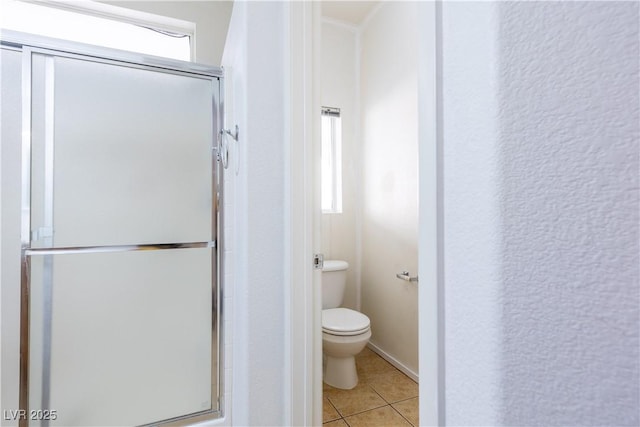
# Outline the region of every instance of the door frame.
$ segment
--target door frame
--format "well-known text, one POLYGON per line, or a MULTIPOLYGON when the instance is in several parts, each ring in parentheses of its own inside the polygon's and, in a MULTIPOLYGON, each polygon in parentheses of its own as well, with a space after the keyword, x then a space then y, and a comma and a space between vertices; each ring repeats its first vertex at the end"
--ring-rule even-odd
MULTIPOLYGON (((318 2, 292 2, 289 6, 288 41, 291 52, 289 67, 291 108, 288 112, 289 136, 289 211, 291 215, 288 219, 290 251, 288 272, 291 276, 289 348, 290 377, 287 385, 290 425, 322 425, 322 365, 320 273, 312 268, 312 255, 320 249, 319 167, 314 160, 318 154, 320 145, 319 122, 321 104, 319 87, 320 63, 320 34, 321 11, 318 2)), ((419 189, 419 273, 422 288, 419 294, 419 313, 420 415, 421 425, 445 425, 444 376, 444 316, 443 237, 442 230, 443 220, 441 106, 441 77, 440 73, 441 43, 441 2, 418 2, 418 31, 419 189)))
POLYGON ((286 192, 289 216, 285 221, 287 232, 288 264, 285 268, 290 283, 288 307, 289 325, 286 354, 289 367, 285 390, 287 396, 285 409, 289 425, 322 425, 322 344, 320 330, 321 325, 320 310, 320 271, 313 268, 313 255, 319 251, 320 237, 320 223, 319 182, 313 178, 319 173, 319 167, 314 160, 320 155, 318 141, 320 121, 319 84, 314 79, 319 60, 320 2, 288 2, 285 9, 288 16, 286 38, 290 51, 288 67, 289 76, 289 101, 285 115, 288 126, 287 148, 289 169, 285 173, 288 188, 286 192))

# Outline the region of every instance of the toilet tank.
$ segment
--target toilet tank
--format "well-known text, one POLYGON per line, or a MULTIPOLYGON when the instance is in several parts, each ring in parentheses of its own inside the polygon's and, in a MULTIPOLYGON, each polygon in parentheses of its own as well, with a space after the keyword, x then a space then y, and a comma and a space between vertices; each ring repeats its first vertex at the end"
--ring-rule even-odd
POLYGON ((325 260, 323 264, 322 275, 322 309, 335 308, 340 307, 343 301, 346 283, 347 270, 349 266, 346 261, 338 260, 325 260))

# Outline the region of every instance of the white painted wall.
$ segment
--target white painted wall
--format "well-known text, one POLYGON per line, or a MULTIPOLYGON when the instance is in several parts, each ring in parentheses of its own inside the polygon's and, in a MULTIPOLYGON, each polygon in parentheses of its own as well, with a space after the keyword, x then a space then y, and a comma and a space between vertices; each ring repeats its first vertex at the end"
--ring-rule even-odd
POLYGON ((416 376, 418 372, 418 284, 396 279, 396 273, 406 270, 414 276, 418 274, 418 162, 417 4, 413 2, 389 2, 380 7, 362 27, 360 41, 360 100, 362 139, 361 143, 362 181, 362 239, 361 292, 362 310, 371 320, 372 344, 397 361, 416 376))
POLYGON ((399 281, 394 274, 407 270, 417 275, 418 180, 417 111, 417 34, 416 3, 387 3, 370 15, 359 28, 325 18, 322 29, 322 105, 341 107, 343 123, 343 196, 344 210, 342 214, 323 214, 322 241, 325 259, 346 259, 350 265, 343 306, 361 310, 370 317, 372 324, 372 346, 417 378, 418 366, 418 337, 417 284, 399 281))
POLYGON ((215 0, 202 0, 144 1, 113 0, 100 2, 184 20, 196 23, 196 62, 218 66, 220 65, 223 52, 230 18, 233 5, 233 1, 215 0))
POLYGON ((358 210, 361 209, 360 174, 361 153, 358 139, 360 122, 357 109, 358 83, 358 56, 356 48, 356 28, 324 21, 322 27, 321 86, 322 84, 321 101, 323 106, 336 107, 341 109, 342 130, 342 155, 343 209, 342 213, 322 214, 322 250, 326 259, 338 259, 347 261, 349 265, 347 284, 343 306, 354 309, 359 309, 359 287, 358 283, 360 266, 357 245, 359 234, 358 210))
POLYGON ((444 259, 446 378, 446 416, 448 425, 640 425, 639 336, 640 279, 639 240, 639 47, 639 3, 612 2, 466 3, 442 3, 442 113, 444 189, 444 259))
POLYGON ((237 2, 233 10, 227 44, 222 62, 232 75, 231 81, 233 122, 240 126, 240 139, 237 146, 238 173, 234 178, 233 206, 225 205, 225 217, 233 217, 230 229, 225 230, 233 235, 232 251, 226 253, 228 261, 233 264, 233 281, 225 285, 234 287, 232 304, 233 318, 230 332, 233 348, 233 382, 226 385, 232 389, 231 409, 233 425, 286 425, 288 403, 285 382, 288 366, 285 350, 288 325, 285 321, 288 284, 285 279, 285 123, 287 63, 286 54, 286 4, 274 2, 237 2))

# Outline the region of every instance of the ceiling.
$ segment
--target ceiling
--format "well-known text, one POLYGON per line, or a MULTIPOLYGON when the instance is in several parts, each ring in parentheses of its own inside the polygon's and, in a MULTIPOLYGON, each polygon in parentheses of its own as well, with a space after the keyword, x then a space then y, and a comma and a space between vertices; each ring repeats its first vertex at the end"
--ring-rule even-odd
POLYGON ((322 0, 322 16, 328 18, 344 22, 352 25, 359 26, 374 8, 381 2, 379 1, 348 1, 322 0))

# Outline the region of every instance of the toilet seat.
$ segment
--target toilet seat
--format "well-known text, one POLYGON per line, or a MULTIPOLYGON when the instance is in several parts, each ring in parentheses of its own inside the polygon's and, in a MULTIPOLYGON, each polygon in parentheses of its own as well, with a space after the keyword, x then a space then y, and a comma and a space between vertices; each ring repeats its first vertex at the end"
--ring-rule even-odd
POLYGON ((370 321, 367 316, 359 312, 345 308, 333 308, 331 309, 326 309, 322 311, 322 328, 323 332, 331 335, 342 336, 352 336, 362 334, 366 332, 370 329, 370 321))

